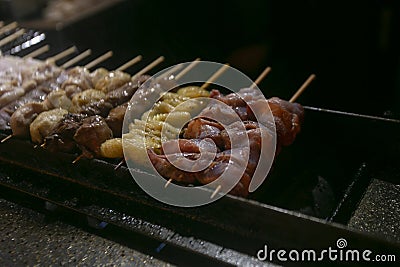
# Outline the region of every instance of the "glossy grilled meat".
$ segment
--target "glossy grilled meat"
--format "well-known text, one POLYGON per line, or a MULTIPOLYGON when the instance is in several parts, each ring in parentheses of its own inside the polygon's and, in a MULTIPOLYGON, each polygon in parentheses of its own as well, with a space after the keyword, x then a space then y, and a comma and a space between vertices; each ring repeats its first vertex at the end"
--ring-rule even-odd
POLYGON ((106 95, 106 101, 110 103, 115 107, 124 103, 128 102, 136 91, 144 82, 150 78, 150 76, 148 75, 140 75, 138 77, 116 89, 108 92, 106 95))
MULTIPOLYGON (((237 166, 230 164, 232 149, 227 149, 217 153, 212 163, 204 170, 197 172, 190 172, 184 171, 172 165, 164 154, 158 155, 152 150, 147 151, 153 165, 161 175, 168 179, 172 179, 183 184, 198 184, 202 185, 207 184, 217 179, 225 171, 229 164, 234 168, 237 166)), ((246 167, 245 173, 242 176, 238 184, 232 189, 230 193, 236 195, 245 197, 249 194, 247 189, 258 162, 261 146, 261 137, 259 129, 250 129, 246 131, 249 138, 250 150, 249 159, 247 163, 245 163, 243 158, 235 156, 234 162, 242 161, 241 164, 246 167)), ((182 139, 178 141, 180 150, 185 158, 193 160, 199 160, 200 156, 200 150, 199 146, 201 139, 182 139)), ((170 145, 168 142, 163 144, 164 147, 170 145)), ((202 164, 200 163, 189 163, 192 164, 202 164)), ((184 166, 190 168, 194 166, 184 166)), ((225 136, 222 132, 221 136, 225 136)), ((239 168, 236 169, 239 173, 239 168)))
POLYGON ((112 131, 114 137, 121 137, 122 135, 122 130, 124 117, 128 106, 128 102, 124 104, 120 105, 112 109, 111 110, 105 120, 112 131))
MULTIPOLYGON (((275 125, 277 136, 277 151, 280 151, 282 146, 287 146, 293 143, 297 134, 300 132, 301 127, 304 117, 304 109, 299 103, 291 103, 276 97, 271 97, 267 102, 274 118, 275 125)), ((222 95, 218 90, 212 90, 210 97, 219 100, 232 107, 243 121, 249 120, 254 122, 256 119, 251 109, 241 97, 237 94, 222 95)), ((248 103, 250 99, 246 99, 248 103)))
POLYGON ((12 115, 10 119, 10 124, 13 131, 13 136, 23 138, 29 138, 30 134, 30 125, 37 116, 44 111, 48 109, 41 103, 35 102, 31 102, 18 109, 12 115))
POLYGON ((80 127, 83 124, 83 120, 88 116, 81 114, 74 114, 68 113, 70 114, 65 115, 63 119, 58 123, 50 134, 50 135, 45 138, 45 146, 49 151, 54 152, 73 152, 76 150, 77 146, 74 139, 74 136, 76 132, 80 127))
POLYGON ((91 116, 86 118, 82 120, 82 124, 76 131, 73 138, 74 140, 87 158, 92 158, 95 156, 100 155, 100 148, 101 144, 112 137, 112 132, 103 118, 97 115, 95 116, 91 116))
POLYGON ((291 103, 287 101, 275 97, 268 99, 268 104, 274 117, 276 129, 276 131, 278 138, 278 147, 280 150, 281 146, 287 146, 293 143, 295 139, 297 134, 300 132, 302 123, 304 118, 304 109, 300 104, 296 103, 291 103))
MULTIPOLYGON (((222 127, 222 125, 212 120, 200 117, 195 119, 190 122, 183 136, 185 139, 179 139, 179 147, 182 153, 186 158, 195 160, 200 158, 198 143, 206 138, 212 139, 218 149, 213 162, 205 169, 199 172, 187 172, 174 167, 168 160, 165 154, 158 155, 152 150, 148 151, 149 158, 157 171, 167 179, 172 179, 180 183, 187 184, 207 184, 215 180, 225 171, 229 164, 230 160, 239 163, 242 159, 236 156, 238 151, 233 152, 227 130, 222 127), (233 154, 236 157, 232 159, 233 154)), ((248 194, 248 187, 257 166, 261 151, 262 137, 264 133, 261 129, 259 123, 255 121, 255 117, 252 110, 246 103, 251 103, 257 100, 257 95, 252 96, 250 91, 244 91, 242 95, 246 98, 246 102, 236 94, 232 94, 225 96, 221 95, 218 90, 213 90, 210 97, 217 99, 232 107, 242 120, 249 140, 249 161, 240 163, 245 164, 246 169, 239 182, 231 191, 230 194, 246 197, 248 194)), ((286 146, 291 144, 300 130, 300 127, 303 120, 303 109, 300 104, 292 103, 275 97, 267 100, 264 104, 268 103, 270 109, 274 118, 277 136, 277 152, 279 152, 282 146, 286 146)), ((219 110, 211 108, 205 109, 201 114, 206 115, 219 110)), ((265 109, 265 107, 254 105, 253 107, 259 109, 265 109)), ((271 128, 271 125, 263 125, 265 126, 271 128)))

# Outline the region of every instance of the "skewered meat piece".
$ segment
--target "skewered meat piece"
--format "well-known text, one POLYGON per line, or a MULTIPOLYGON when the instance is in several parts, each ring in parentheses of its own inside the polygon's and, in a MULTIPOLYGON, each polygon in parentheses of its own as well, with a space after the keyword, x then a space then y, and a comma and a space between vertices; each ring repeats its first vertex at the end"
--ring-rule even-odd
MULTIPOLYGON (((43 101, 50 92, 59 90, 64 83, 65 88, 69 88, 69 95, 72 89, 82 90, 79 86, 71 87, 66 86, 74 79, 74 76, 85 76, 78 73, 80 71, 84 73, 88 71, 81 68, 75 68, 68 71, 62 70, 51 65, 44 65, 46 66, 40 69, 44 73, 30 74, 33 78, 26 80, 24 86, 31 86, 28 88, 24 89, 24 94, 16 99, 16 97, 22 94, 22 90, 17 90, 7 97, 7 102, 11 99, 9 103, 0 110, 0 129, 9 129, 10 117, 14 111, 26 103, 33 102, 38 102, 43 101)), ((25 76, 29 77, 27 72, 25 76)))
POLYGON ((124 103, 128 102, 136 91, 144 82, 150 78, 150 76, 148 75, 140 75, 140 76, 116 89, 111 91, 106 94, 106 101, 110 103, 115 107, 124 103))
POLYGON ((15 101, 26 93, 35 88, 39 84, 54 78, 61 73, 61 69, 52 64, 32 59, 23 59, 16 57, 9 56, 0 58, 0 109, 11 102, 15 101))
POLYGON ((214 121, 203 118, 197 118, 189 122, 188 126, 184 133, 183 137, 187 139, 203 139, 208 138, 212 139, 219 149, 224 149, 224 141, 222 138, 221 132, 223 129, 222 125, 214 121))
POLYGON ((66 110, 70 110, 72 105, 72 101, 68 98, 66 92, 63 90, 56 90, 49 93, 46 98, 43 102, 43 104, 47 109, 62 108, 66 110))
POLYGON ((88 158, 93 158, 93 156, 100 156, 101 154, 100 148, 101 144, 107 140, 112 138, 112 132, 103 118, 97 115, 95 116, 87 117, 82 121, 82 125, 79 127, 74 136, 74 140, 82 151, 84 156, 88 158))
POLYGON ((5 109, 9 110, 10 114, 10 115, 18 108, 27 103, 32 102, 39 102, 43 101, 46 97, 53 89, 51 88, 49 83, 45 82, 45 83, 40 84, 35 88, 32 90, 28 92, 23 96, 3 107, 2 110, 5 109))
POLYGON ((26 104, 20 108, 15 111, 12 115, 10 119, 10 123, 12 131, 13 136, 18 137, 25 138, 29 138, 30 134, 30 125, 35 118, 41 113, 46 110, 47 110, 45 106, 41 103, 35 102, 30 103, 26 104))
MULTIPOLYGON (((147 153, 152 164, 159 174, 163 176, 164 178, 168 179, 172 178, 174 181, 181 182, 187 184, 195 184, 197 180, 195 173, 186 172, 179 169, 172 165, 167 159, 166 155, 159 155, 155 153, 153 149, 148 149, 147 153)), ((198 153, 184 153, 185 158, 192 160, 198 159, 199 155, 198 153)))
POLYGON ((83 123, 83 120, 87 117, 82 114, 76 114, 70 113, 65 115, 64 115, 63 119, 57 124, 49 135, 44 139, 46 149, 52 152, 73 152, 77 147, 76 142, 75 144, 74 136, 76 132, 83 123))
POLYGON ((97 80, 97 81, 94 87, 96 89, 105 92, 103 93, 107 93, 116 89, 122 86, 131 80, 131 76, 128 74, 124 72, 120 71, 111 71, 106 75, 97 80))
MULTIPOLYGON (((301 125, 304 119, 304 109, 300 104, 296 103, 291 103, 287 101, 281 99, 274 97, 267 100, 275 121, 276 129, 279 145, 287 146, 293 143, 297 135, 301 129, 301 125)), ((277 147, 280 148, 280 146, 277 147)))
POLYGON ((106 119, 105 119, 108 125, 112 131, 114 137, 121 137, 122 133, 122 129, 124 117, 128 106, 128 102, 112 109, 111 110, 108 115, 106 119))
POLYGON ((75 94, 73 98, 72 99, 72 103, 71 112, 76 113, 80 113, 84 110, 86 106, 99 101, 105 98, 106 95, 101 91, 93 89, 89 89, 76 94, 75 94))
MULTIPOLYGON (((293 143, 297 134, 300 132, 301 124, 304 118, 304 111, 302 106, 297 103, 293 103, 274 97, 267 100, 270 109, 274 118, 277 136, 277 152, 280 152, 282 146, 287 146, 293 143)), ((242 120, 255 120, 255 117, 251 109, 247 103, 253 103, 258 100, 257 95, 252 95, 252 92, 248 89, 241 89, 238 94, 231 94, 224 96, 217 90, 213 90, 209 96, 223 102, 232 107, 242 120)), ((260 105, 253 105, 252 107, 263 109, 263 103, 260 105)))
POLYGON ((101 144, 100 149, 100 153, 102 157, 107 158, 122 158, 123 156, 123 152, 122 139, 120 138, 114 138, 112 139, 106 140, 105 142, 101 144))
POLYGON ((2 84, 7 81, 11 81, 15 85, 20 85, 24 82, 28 80, 34 80, 40 82, 51 79, 60 74, 61 70, 63 70, 51 63, 37 60, 31 58, 25 59, 19 57, 11 56, 4 56, 0 58, 0 83, 2 84))
POLYGON ((65 91, 61 90, 56 90, 49 93, 44 101, 40 103, 38 102, 34 102, 26 104, 18 108, 11 116, 10 121, 10 125, 14 136, 21 137, 29 137, 30 129, 30 125, 35 118, 41 113, 48 110, 61 108, 67 110, 71 107, 72 103, 70 99, 66 95, 65 91))
MULTIPOLYGON (((225 142, 225 148, 221 150, 217 153, 213 162, 205 169, 199 172, 187 172, 177 168, 168 161, 166 155, 163 155, 164 150, 161 150, 162 154, 158 155, 151 149, 148 150, 149 157, 153 165, 161 175, 168 179, 172 179, 178 182, 186 184, 207 184, 219 178, 229 165, 236 170, 240 174, 240 170, 237 164, 232 165, 231 161, 242 164, 246 169, 239 182, 230 192, 232 194, 245 197, 248 195, 248 187, 258 162, 261 149, 261 137, 263 133, 256 122, 244 122, 249 141, 249 158, 248 162, 244 162, 244 158, 242 153, 246 153, 244 148, 240 148, 241 152, 237 147, 233 151, 230 145, 230 140, 225 128, 218 133, 220 139, 225 142), (233 160, 232 155, 236 155, 233 160)), ((193 160, 199 159, 200 155, 200 150, 199 146, 201 139, 179 139, 179 148, 184 157, 193 160)), ((203 120, 195 123, 196 129, 202 130, 206 129, 205 133, 209 133, 205 127, 201 128, 196 127, 198 123, 202 123, 206 126, 210 121, 203 120)), ((163 143, 163 147, 169 146, 178 140, 174 140, 163 143)), ((204 138, 209 138, 209 136, 199 133, 204 138)), ((194 165, 199 163, 190 163, 194 165)), ((210 123, 215 124, 215 122, 210 123)))
POLYGON ((27 92, 31 90, 36 87, 36 83, 34 80, 30 80, 25 82, 20 86, 10 87, 7 86, 9 85, 2 86, 0 93, 0 108, 1 108, 13 101, 17 100, 18 98, 22 96, 27 92))
POLYGON ((94 85, 98 83, 100 79, 101 79, 107 75, 108 75, 109 71, 107 69, 103 68, 99 68, 90 73, 90 75, 92 82, 94 85))
POLYGON ((50 134, 58 123, 64 116, 69 111, 59 108, 48 111, 45 111, 39 114, 30 125, 30 134, 32 141, 37 144, 43 144, 44 138, 50 134))
MULTIPOLYGON (((83 97, 87 99, 83 102, 82 99, 76 100, 77 104, 74 106, 81 105, 80 108, 73 109, 73 111, 78 112, 85 114, 89 116, 99 115, 103 117, 107 117, 111 109, 118 106, 128 102, 136 91, 149 77, 148 75, 142 75, 130 82, 126 83, 118 88, 114 90, 110 91, 103 97, 103 92, 96 90, 90 89, 86 91, 79 94, 81 99, 83 97)), ((117 130, 115 127, 115 133, 120 136, 121 129, 117 130)), ((115 121, 115 123, 120 123, 122 128, 123 115, 120 119, 120 122, 115 121)), ((123 110, 119 109, 119 113, 123 110)))
POLYGON ((64 80, 61 85, 61 89, 63 89, 66 93, 69 98, 73 98, 76 94, 94 87, 92 80, 92 78, 88 70, 84 68, 80 67, 74 67, 66 72, 66 73, 58 79, 60 83, 63 79, 64 80))
POLYGON ((99 99, 101 100, 90 103, 87 105, 82 106, 80 110, 80 113, 85 114, 89 116, 99 115, 102 117, 106 117, 109 113, 112 108, 113 108, 112 104, 108 102, 104 99, 99 99))
MULTIPOLYGON (((242 120, 248 136, 249 144, 249 159, 247 163, 245 172, 242 176, 239 183, 231 190, 231 194, 242 196, 247 196, 249 183, 258 163, 261 150, 262 136, 268 135, 267 129, 271 126, 266 123, 266 128, 260 128, 260 123, 255 121, 255 117, 253 111, 263 116, 267 115, 266 103, 271 110, 276 124, 277 142, 277 154, 280 150, 282 146, 286 146, 291 144, 300 130, 300 126, 303 120, 303 109, 300 104, 292 103, 276 98, 272 98, 266 101, 260 102, 256 94, 246 88, 239 92, 239 95, 233 94, 223 96, 218 90, 213 90, 210 96, 223 102, 232 107, 242 120)), ((172 179, 180 183, 189 184, 206 184, 215 180, 225 171, 227 167, 238 168, 236 164, 230 164, 230 162, 240 162, 245 157, 237 157, 241 152, 236 148, 232 149, 230 139, 227 130, 223 129, 222 125, 209 119, 199 117, 190 122, 183 136, 186 140, 179 140, 179 145, 182 155, 189 159, 198 159, 200 156, 196 147, 198 140, 203 140, 206 138, 211 138, 218 148, 218 152, 215 157, 213 162, 204 170, 199 172, 186 172, 177 168, 168 161, 162 150, 160 155, 156 153, 153 149, 148 149, 148 154, 153 165, 161 175, 168 179, 172 179), (190 141, 191 146, 186 145, 190 141), (232 158, 234 154, 236 158, 232 158)), ((212 113, 224 113, 223 108, 211 106, 204 109, 200 114, 206 117, 212 113)), ((241 131, 234 131, 234 133, 240 135, 241 131)), ((244 152, 246 148, 244 145, 242 148, 244 152)), ((169 145, 165 143, 162 145, 169 145)))

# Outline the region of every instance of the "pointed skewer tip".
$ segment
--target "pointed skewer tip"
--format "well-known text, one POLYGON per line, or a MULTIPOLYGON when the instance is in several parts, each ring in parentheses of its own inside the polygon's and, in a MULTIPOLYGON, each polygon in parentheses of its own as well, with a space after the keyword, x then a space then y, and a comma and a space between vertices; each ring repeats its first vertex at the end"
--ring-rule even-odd
POLYGON ((0 142, 3 143, 12 138, 14 136, 11 134, 1 140, 0 142))
POLYGON ((218 185, 214 192, 212 194, 210 198, 213 199, 220 190, 221 190, 222 186, 220 185, 218 185))
POLYGON ((173 180, 174 179, 169 179, 164 186, 164 188, 166 188, 170 185, 173 180))

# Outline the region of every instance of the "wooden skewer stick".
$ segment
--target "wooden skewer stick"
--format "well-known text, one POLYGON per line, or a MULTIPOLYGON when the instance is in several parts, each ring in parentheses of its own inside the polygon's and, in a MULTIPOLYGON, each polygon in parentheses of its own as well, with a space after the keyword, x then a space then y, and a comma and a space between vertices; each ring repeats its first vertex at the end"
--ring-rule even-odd
POLYGON ((201 89, 205 89, 221 75, 228 69, 229 65, 230 64, 225 64, 206 81, 200 88, 201 89))
POLYGON ((221 190, 222 186, 220 185, 219 184, 212 194, 210 198, 212 198, 210 199, 214 198, 217 193, 221 190))
POLYGON ((316 77, 316 75, 315 74, 311 74, 308 78, 303 84, 296 92, 289 101, 290 102, 292 103, 296 101, 297 99, 310 84, 316 77))
POLYGON ((48 62, 56 63, 55 62, 67 56, 76 52, 77 50, 78 49, 74 46, 71 47, 47 59, 48 62))
POLYGON ((0 21, 0 29, 4 26, 4 22, 2 21, 0 21))
POLYGON ((49 45, 44 45, 46 46, 43 46, 39 48, 24 56, 23 57, 24 59, 29 58, 33 58, 38 56, 48 51, 49 51, 50 47, 49 45))
POLYGON ((115 171, 119 169, 125 162, 125 159, 122 159, 116 166, 114 169, 115 171))
POLYGON ((102 62, 106 60, 111 57, 112 57, 113 53, 114 52, 110 51, 106 53, 92 61, 85 65, 84 68, 90 69, 102 62))
POLYGON ((90 56, 92 51, 90 50, 92 49, 88 49, 75 57, 66 62, 62 65, 62 68, 70 68, 68 67, 72 66, 86 57, 90 56))
POLYGON ((176 75, 175 80, 178 80, 186 74, 198 64, 200 60, 200 58, 197 58, 192 62, 183 70, 178 74, 176 75))
POLYGON ((0 35, 1 35, 18 27, 18 23, 17 22, 13 22, 4 26, 0 29, 0 35))
POLYGON ((164 61, 165 58, 162 56, 161 56, 155 60, 141 70, 133 76, 132 75, 132 79, 133 79, 145 73, 146 73, 153 68, 159 64, 164 61))
POLYGON ((2 139, 0 143, 4 143, 5 142, 13 137, 13 134, 11 134, 6 137, 2 139))
POLYGON ((175 66, 158 77, 158 79, 163 79, 170 76, 171 75, 183 67, 182 64, 179 64, 175 66))
POLYGON ((80 155, 72 161, 72 164, 74 164, 84 157, 84 154, 82 154, 80 155))
POLYGON ((173 180, 171 177, 166 183, 164 186, 164 188, 166 188, 170 185, 173 180))
POLYGON ((254 83, 250 86, 250 88, 254 88, 256 86, 268 75, 271 70, 271 67, 267 67, 257 78, 254 83))
POLYGON ((16 39, 20 36, 24 34, 25 33, 25 29, 21 29, 12 34, 6 37, 1 40, 0 41, 0 46, 2 46, 10 42, 11 42, 16 39))
POLYGON ((142 56, 140 55, 137 56, 124 64, 116 69, 118 71, 123 71, 137 63, 142 60, 142 56))

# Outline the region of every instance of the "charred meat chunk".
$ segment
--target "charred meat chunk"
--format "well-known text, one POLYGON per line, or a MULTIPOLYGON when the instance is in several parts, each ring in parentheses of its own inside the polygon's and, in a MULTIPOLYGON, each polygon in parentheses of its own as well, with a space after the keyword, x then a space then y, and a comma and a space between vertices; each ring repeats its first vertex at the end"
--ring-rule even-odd
POLYGON ((92 158, 95 156, 100 155, 100 148, 101 144, 112 137, 112 132, 105 121, 101 116, 96 115, 85 118, 82 122, 82 124, 75 133, 73 138, 82 151, 84 155, 88 158, 92 158))

